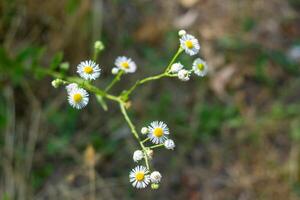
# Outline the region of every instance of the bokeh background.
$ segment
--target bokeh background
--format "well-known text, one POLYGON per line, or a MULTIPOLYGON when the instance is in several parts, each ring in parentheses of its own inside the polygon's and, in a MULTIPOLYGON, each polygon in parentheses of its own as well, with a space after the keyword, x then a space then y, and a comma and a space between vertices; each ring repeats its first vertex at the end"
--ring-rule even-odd
MULTIPOLYGON (((300 48, 300 0, 111 0, 0 0, 0 7, 0 174, 0 199, 6 200, 23 199, 49 200, 88 199, 140 199, 239 200, 270 199, 275 200, 300 199, 300 148, 300 80, 299 76, 300 48), (133 84, 137 79, 161 72, 178 47, 178 29, 185 29, 199 39, 201 45, 200 56, 206 60, 209 66, 209 75, 204 78, 193 77, 190 82, 182 82, 176 79, 164 79, 140 87, 132 97, 131 116, 138 129, 154 120, 162 120, 168 123, 177 146, 174 151, 161 150, 155 153, 153 164, 164 176, 159 190, 135 190, 128 182, 128 171, 135 166, 130 158, 137 145, 115 103, 109 103, 109 110, 105 113, 93 97, 86 109, 76 111, 68 105, 64 88, 54 89, 51 85, 51 77, 38 75, 34 69, 55 67, 61 62, 70 62, 69 74, 75 74, 76 65, 83 60, 91 58, 93 42, 101 38, 107 48, 98 60, 103 70, 102 78, 94 83, 102 88, 113 78, 110 73, 115 58, 119 55, 126 55, 133 58, 138 65, 137 73, 124 76, 120 84, 111 91, 116 94, 133 84), (95 181, 90 178, 91 173, 95 173, 95 181), (96 186, 92 195, 91 185, 96 186), (93 171, 88 167, 93 164, 93 171)), ((192 58, 183 54, 180 59, 187 66, 191 66, 192 58)))

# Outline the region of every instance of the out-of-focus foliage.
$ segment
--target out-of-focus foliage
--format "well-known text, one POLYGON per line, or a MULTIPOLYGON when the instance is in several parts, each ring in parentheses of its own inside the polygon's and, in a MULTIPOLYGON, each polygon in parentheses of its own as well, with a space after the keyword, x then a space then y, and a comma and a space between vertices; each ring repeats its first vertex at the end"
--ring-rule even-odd
MULTIPOLYGON (((1 172, 0 198, 8 200, 26 196, 30 199, 77 199, 89 197, 89 176, 84 162, 84 153, 88 145, 92 145, 96 153, 97 197, 104 199, 255 199, 298 199, 300 192, 299 181, 300 100, 299 57, 291 56, 292 49, 299 46, 299 0, 284 1, 278 0, 263 1, 259 0, 236 1, 204 0, 126 1, 53 0, 49 1, 26 0, 2 0, 0 4, 0 141, 1 172), (138 94, 134 93, 131 112, 140 128, 149 122, 157 119, 167 121, 176 142, 175 157, 164 151, 154 159, 154 165, 165 174, 161 187, 158 191, 137 192, 128 185, 128 172, 131 167, 131 152, 135 150, 125 122, 118 114, 116 104, 108 103, 108 112, 103 111, 95 98, 84 112, 78 112, 68 106, 64 89, 59 93, 50 86, 51 79, 37 72, 39 68, 59 69, 61 62, 70 61, 68 74, 74 74, 76 65, 82 60, 90 58, 92 43, 97 39, 103 39, 106 49, 98 61, 103 68, 102 80, 95 83, 104 86, 112 79, 110 73, 115 57, 124 54, 135 58, 138 64, 138 72, 132 78, 126 76, 112 92, 116 93, 129 86, 138 78, 142 78, 147 74, 155 74, 165 66, 178 45, 177 30, 183 28, 201 38, 201 55, 210 65, 209 77, 199 80, 193 80, 188 84, 177 84, 176 80, 160 81, 142 87, 138 94)), ((182 56, 184 66, 191 66, 189 58, 182 56)))

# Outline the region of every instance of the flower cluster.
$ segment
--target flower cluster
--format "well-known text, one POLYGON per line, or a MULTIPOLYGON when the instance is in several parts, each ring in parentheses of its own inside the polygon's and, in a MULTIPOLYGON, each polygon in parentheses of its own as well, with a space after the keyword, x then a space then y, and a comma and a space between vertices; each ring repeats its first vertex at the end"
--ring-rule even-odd
MULTIPOLYGON (((194 61, 190 70, 184 68, 184 67, 180 62, 176 63, 173 63, 170 68, 169 73, 177 75, 178 78, 183 81, 188 81, 190 80, 190 76, 193 72, 198 76, 202 77, 206 75, 208 71, 208 67, 205 61, 204 61, 200 58, 196 58, 194 61)), ((198 40, 193 36, 189 34, 187 34, 184 30, 180 30, 182 31, 179 31, 180 41, 180 46, 187 54, 191 56, 196 55, 199 51, 200 50, 200 46, 198 40)))
POLYGON ((158 189, 163 176, 157 171, 151 169, 152 167, 150 161, 153 157, 155 148, 163 147, 168 150, 174 150, 175 146, 175 142, 170 137, 170 130, 166 123, 159 121, 152 121, 149 125, 142 128, 139 134, 127 113, 129 102, 129 96, 139 85, 165 77, 176 77, 182 81, 186 81, 190 80, 190 75, 193 73, 201 77, 205 76, 208 71, 208 67, 205 61, 200 58, 196 58, 193 62, 191 67, 187 68, 177 60, 182 51, 191 56, 197 55, 200 49, 200 45, 198 41, 194 36, 187 34, 185 30, 178 31, 179 39, 179 46, 178 50, 163 73, 145 78, 136 82, 132 87, 127 90, 122 91, 119 95, 114 95, 107 93, 120 79, 123 74, 134 73, 137 69, 136 63, 130 58, 123 56, 117 57, 114 63, 115 66, 111 69, 112 74, 116 75, 109 85, 103 90, 93 85, 92 82, 101 76, 101 68, 96 62, 97 56, 105 47, 101 41, 97 41, 94 45, 94 56, 93 60, 87 60, 78 64, 76 72, 79 74, 80 78, 68 77, 65 79, 61 79, 62 76, 58 76, 52 82, 53 87, 57 88, 61 85, 66 85, 66 90, 68 94, 68 101, 71 106, 77 109, 83 109, 89 102, 89 92, 94 93, 103 109, 107 111, 107 107, 105 100, 115 101, 119 104, 121 112, 130 128, 131 132, 139 144, 140 148, 134 152, 132 157, 134 162, 139 164, 129 172, 129 180, 133 187, 140 189, 145 188, 150 184, 152 189, 158 189), (141 137, 145 137, 142 141, 141 137))
MULTIPOLYGON (((143 127, 141 130, 141 134, 148 137, 142 141, 143 145, 143 150, 136 150, 133 154, 133 158, 134 162, 138 162, 144 159, 152 159, 153 153, 152 149, 163 146, 167 149, 172 150, 175 148, 175 144, 173 140, 168 138, 170 132, 168 126, 164 122, 160 121, 154 121, 147 127, 143 127), (152 142, 155 145, 147 147, 143 144, 148 141, 152 142)), ((150 183, 152 183, 152 188, 158 188, 162 177, 158 171, 153 171, 150 175, 149 168, 142 166, 136 166, 129 174, 130 181, 134 187, 139 188, 144 188, 150 183)))

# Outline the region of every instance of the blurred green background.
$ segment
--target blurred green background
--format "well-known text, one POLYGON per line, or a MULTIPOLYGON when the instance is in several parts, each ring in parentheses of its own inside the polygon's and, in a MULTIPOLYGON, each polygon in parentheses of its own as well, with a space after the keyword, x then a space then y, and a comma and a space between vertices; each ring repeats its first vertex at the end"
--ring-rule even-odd
MULTIPOLYGON (((300 0, 294 0, 126 0, 0 0, 0 199, 6 200, 21 199, 56 199, 91 199, 89 172, 87 165, 89 159, 95 159, 95 193, 96 199, 172 199, 207 200, 300 199, 300 80, 299 76, 300 50, 300 0), (138 129, 154 120, 164 120, 169 126, 177 147, 174 151, 160 150, 154 156, 153 165, 164 175, 160 190, 136 190, 128 183, 128 171, 135 166, 131 159, 133 151, 138 147, 115 103, 109 103, 109 112, 104 112, 93 97, 86 109, 78 111, 68 106, 65 89, 54 89, 51 85, 52 78, 35 73, 36 68, 56 68, 62 62, 70 62, 69 74, 75 75, 76 65, 81 61, 91 58, 93 42, 101 38, 107 48, 97 62, 102 66, 103 74, 95 84, 103 88, 109 83, 114 59, 121 54, 132 57, 138 65, 137 73, 124 76, 120 84, 111 91, 116 94, 132 85, 137 79, 161 72, 178 47, 178 29, 185 29, 199 39, 201 46, 200 54, 207 62, 210 68, 209 75, 204 78, 193 78, 188 82, 182 82, 176 79, 164 79, 140 87, 132 97, 132 108, 130 114, 138 129), (94 149, 88 148, 91 144, 94 149)), ((185 55, 180 58, 186 66, 191 66, 192 58, 185 55)))

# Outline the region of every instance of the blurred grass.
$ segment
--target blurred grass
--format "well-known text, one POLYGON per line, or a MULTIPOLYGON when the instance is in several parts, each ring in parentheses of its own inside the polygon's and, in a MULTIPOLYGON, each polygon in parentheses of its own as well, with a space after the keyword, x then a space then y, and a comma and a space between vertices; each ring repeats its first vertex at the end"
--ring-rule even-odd
MULTIPOLYGON (((208 191, 218 199, 237 199, 243 195, 249 195, 247 199, 275 199, 284 196, 299 198, 299 150, 300 128, 299 79, 299 63, 290 59, 286 53, 289 46, 297 43, 297 39, 288 37, 284 31, 273 34, 281 36, 277 48, 271 47, 260 39, 249 39, 248 35, 259 35, 260 19, 246 13, 238 18, 239 30, 233 33, 225 30, 207 41, 212 45, 206 43, 204 31, 210 29, 204 27, 205 21, 200 17, 190 29, 199 35, 203 42, 201 54, 209 63, 213 63, 218 55, 222 54, 223 62, 218 65, 211 65, 212 70, 209 77, 184 83, 174 80, 161 80, 155 83, 141 87, 139 93, 134 94, 131 115, 139 128, 155 119, 167 121, 177 145, 175 152, 161 151, 154 160, 154 164, 162 173, 166 173, 162 187, 157 193, 137 193, 127 182, 128 169, 132 166, 131 153, 136 147, 128 132, 124 120, 120 117, 114 104, 109 104, 109 112, 103 112, 94 98, 84 112, 74 110, 67 105, 64 92, 51 88, 50 83, 51 79, 35 73, 35 68, 48 67, 58 70, 60 62, 70 61, 70 73, 73 73, 77 62, 90 53, 89 28, 90 12, 71 32, 76 48, 69 44, 62 44, 58 50, 50 46, 60 36, 44 38, 45 33, 55 33, 60 28, 68 26, 68 22, 61 22, 46 17, 52 14, 42 13, 41 22, 36 24, 33 20, 39 15, 31 8, 27 14, 26 27, 19 29, 11 49, 1 44, 0 51, 0 137, 4 139, 7 126, 11 123, 9 116, 8 100, 2 91, 10 89, 14 91, 16 110, 16 127, 20 127, 22 123, 29 124, 30 105, 37 99, 42 110, 43 116, 30 178, 30 193, 47 192, 51 185, 70 185, 70 190, 86 184, 80 177, 85 175, 81 155, 88 144, 92 144, 100 158, 96 167, 100 177, 104 177, 116 197, 124 197, 128 199, 151 198, 198 199, 208 191), (235 74, 228 81, 224 90, 227 96, 220 95, 215 92, 211 83, 219 71, 229 65, 237 66, 235 74), (36 25, 42 32, 33 38, 34 32, 25 32, 36 25), (24 85, 29 85, 34 95, 31 99, 28 95, 24 85), (72 175, 76 177, 70 181, 65 179, 72 175), (276 191, 281 191, 283 196, 276 196, 276 191)), ((103 64, 103 81, 107 82, 111 79, 109 73, 115 56, 124 53, 133 57, 139 64, 139 71, 131 77, 124 77, 119 87, 115 88, 113 92, 129 86, 135 79, 159 72, 168 63, 168 59, 174 52, 178 43, 177 30, 170 24, 154 39, 138 39, 136 32, 145 26, 145 22, 158 8, 166 9, 161 1, 148 6, 150 2, 130 2, 115 0, 104 4, 110 13, 105 17, 102 37, 107 50, 100 59, 103 64), (141 7, 149 14, 139 15, 141 7)), ((4 45, 6 30, 11 27, 18 14, 19 6, 27 6, 16 1, 4 0, 0 6, 1 18, 0 40, 4 45)), ((58 19, 75 16, 82 8, 82 0, 68 0, 63 2, 65 14, 56 13, 58 19)), ((25 146, 14 146, 18 159, 22 161, 26 159, 25 146)), ((185 66, 191 66, 192 61, 189 56, 184 55, 180 58, 185 66)), ((181 7, 172 17, 176 18, 190 8, 181 7)), ((0 140, 1 155, 6 156, 5 147, 5 139, 0 140)), ((8 193, 2 192, 2 199, 13 199, 8 193)), ((170 19, 161 12, 159 18, 166 20, 170 19)), ((298 7, 297 1, 290 1, 292 6, 298 7)), ((270 1, 270 8, 277 2, 270 1)), ((194 8, 200 10, 201 3, 194 8)), ((1 174, 5 171, 2 165, 1 174)), ((46 3, 40 6, 50 6, 46 3)), ((155 29, 154 34, 161 29, 155 29)), ((1 184, 0 191, 4 190, 1 184)))

